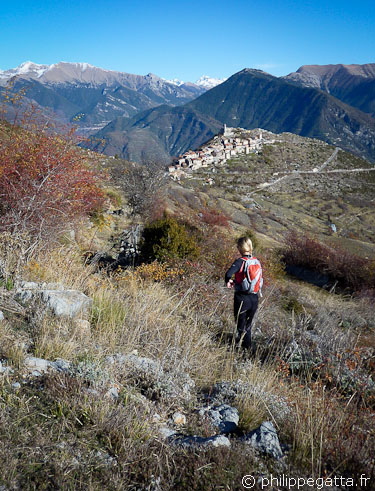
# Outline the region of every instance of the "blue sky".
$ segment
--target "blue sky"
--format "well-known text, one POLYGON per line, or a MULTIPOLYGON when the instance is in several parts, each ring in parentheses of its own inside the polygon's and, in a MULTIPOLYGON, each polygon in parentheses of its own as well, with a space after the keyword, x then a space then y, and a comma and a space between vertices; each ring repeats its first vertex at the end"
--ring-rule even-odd
POLYGON ((162 77, 194 81, 203 74, 215 77, 226 77, 246 67, 262 69, 274 75, 285 75, 305 64, 359 64, 375 62, 375 2, 367 0, 356 2, 350 0, 332 1, 314 0, 234 0, 230 1, 214 0, 137 0, 84 0, 22 0, 18 2, 0 0, 0 70, 6 70, 29 60, 36 63, 51 64, 59 61, 86 62, 103 68, 139 74, 154 73, 162 77))

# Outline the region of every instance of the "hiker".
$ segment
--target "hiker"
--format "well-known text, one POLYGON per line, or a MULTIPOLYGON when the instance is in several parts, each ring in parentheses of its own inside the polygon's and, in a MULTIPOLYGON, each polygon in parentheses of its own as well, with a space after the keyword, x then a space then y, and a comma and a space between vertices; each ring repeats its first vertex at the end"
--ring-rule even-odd
POLYGON ((261 296, 261 290, 263 282, 261 266, 259 260, 252 256, 253 248, 251 239, 248 237, 240 237, 237 242, 237 247, 241 257, 235 260, 235 261, 225 274, 225 283, 228 288, 234 288, 234 317, 237 322, 238 340, 243 337, 242 342, 243 349, 251 349, 251 324, 258 307, 258 291, 261 296), (231 277, 235 275, 234 281, 231 277))

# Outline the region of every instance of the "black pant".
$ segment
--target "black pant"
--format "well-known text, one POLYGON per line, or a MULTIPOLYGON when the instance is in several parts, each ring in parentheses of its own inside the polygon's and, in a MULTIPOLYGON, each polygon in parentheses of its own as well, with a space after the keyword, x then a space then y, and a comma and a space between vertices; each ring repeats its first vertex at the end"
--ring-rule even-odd
POLYGON ((242 342, 242 346, 246 349, 249 349, 251 346, 251 327, 252 321, 258 307, 258 294, 245 294, 240 292, 236 292, 234 296, 234 316, 237 323, 237 327, 239 338, 244 334, 242 342))

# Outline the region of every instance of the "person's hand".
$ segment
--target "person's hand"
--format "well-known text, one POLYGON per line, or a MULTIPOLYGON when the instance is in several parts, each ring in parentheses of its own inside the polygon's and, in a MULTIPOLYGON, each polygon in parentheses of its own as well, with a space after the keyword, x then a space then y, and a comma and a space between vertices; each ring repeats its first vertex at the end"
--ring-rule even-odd
POLYGON ((234 284, 233 280, 232 279, 228 281, 226 285, 228 289, 229 288, 233 288, 234 284))

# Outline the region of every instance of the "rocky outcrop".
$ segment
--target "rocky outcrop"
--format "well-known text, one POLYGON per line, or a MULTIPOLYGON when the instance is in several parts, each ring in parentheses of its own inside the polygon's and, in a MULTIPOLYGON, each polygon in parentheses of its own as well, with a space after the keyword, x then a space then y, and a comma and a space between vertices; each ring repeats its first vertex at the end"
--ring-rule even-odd
POLYGON ((24 306, 30 305, 36 302, 40 302, 44 307, 55 315, 70 318, 75 318, 79 315, 81 316, 86 314, 90 311, 92 304, 92 300, 84 294, 76 290, 69 289, 65 289, 63 285, 55 283, 46 283, 22 282, 16 292, 15 299, 24 306))
POLYGON ((225 381, 215 384, 210 395, 210 401, 215 404, 233 404, 239 398, 252 398, 259 399, 265 403, 276 419, 281 420, 288 417, 291 413, 291 409, 284 399, 268 392, 258 386, 239 380, 235 382, 225 381))

